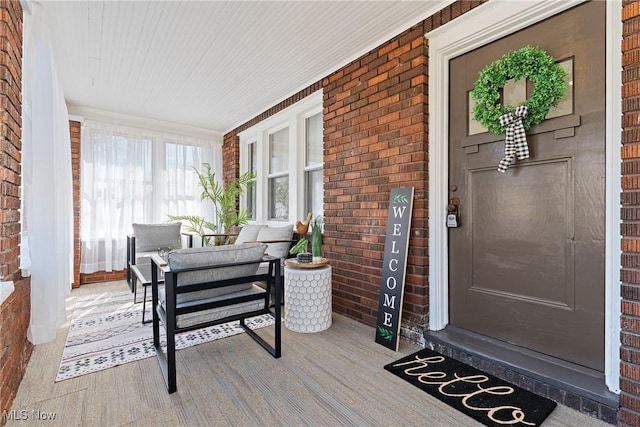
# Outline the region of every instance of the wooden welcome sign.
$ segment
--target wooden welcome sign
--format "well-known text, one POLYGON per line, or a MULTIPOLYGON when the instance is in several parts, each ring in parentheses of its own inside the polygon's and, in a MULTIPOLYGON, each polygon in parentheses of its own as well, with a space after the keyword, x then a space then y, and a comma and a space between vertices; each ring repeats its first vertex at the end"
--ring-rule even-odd
POLYGON ((386 235, 379 302, 375 342, 393 350, 397 352, 399 343, 399 332, 400 328, 408 249, 410 226, 412 213, 414 190, 413 186, 391 189, 386 235))

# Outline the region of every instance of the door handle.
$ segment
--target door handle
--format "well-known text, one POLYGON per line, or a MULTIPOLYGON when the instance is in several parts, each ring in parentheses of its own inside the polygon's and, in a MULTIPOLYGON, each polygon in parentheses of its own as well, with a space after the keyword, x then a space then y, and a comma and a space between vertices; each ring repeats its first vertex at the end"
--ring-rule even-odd
POLYGON ((455 197, 451 197, 448 206, 448 211, 451 212, 459 212, 460 208, 459 210, 460 201, 459 198, 455 197))

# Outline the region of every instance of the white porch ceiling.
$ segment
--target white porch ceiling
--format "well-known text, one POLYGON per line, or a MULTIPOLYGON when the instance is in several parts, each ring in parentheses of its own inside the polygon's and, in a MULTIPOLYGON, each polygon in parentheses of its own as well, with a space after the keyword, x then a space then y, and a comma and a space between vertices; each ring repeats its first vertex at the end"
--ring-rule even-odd
POLYGON ((239 1, 44 1, 40 2, 47 16, 57 70, 69 108, 92 109, 222 132, 227 132, 300 90, 321 79, 439 10, 453 0, 389 1, 239 1))

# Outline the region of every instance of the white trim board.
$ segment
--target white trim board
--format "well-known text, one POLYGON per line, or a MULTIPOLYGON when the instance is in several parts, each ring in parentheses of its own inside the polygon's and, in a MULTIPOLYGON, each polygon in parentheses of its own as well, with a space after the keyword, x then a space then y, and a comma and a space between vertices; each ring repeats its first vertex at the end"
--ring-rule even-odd
MULTIPOLYGON (((453 58, 580 4, 585 0, 552 1, 524 1, 490 1, 425 35, 429 42, 429 220, 429 256, 430 262, 429 285, 429 330, 442 330, 449 323, 448 243, 446 221, 446 208, 448 201, 448 111, 449 107, 448 90, 449 86, 448 61, 453 58)), ((619 393, 619 379, 620 259, 620 226, 619 203, 615 203, 620 193, 621 96, 620 87, 621 54, 620 49, 622 26, 620 18, 620 1, 607 1, 607 35, 606 164, 606 234, 605 281, 605 383, 613 393, 619 393)))
POLYGON ((173 123, 165 122, 153 119, 135 116, 127 114, 106 111, 75 105, 68 105, 69 119, 83 123, 85 119, 148 130, 187 137, 197 138, 221 145, 223 141, 223 134, 217 131, 173 123))

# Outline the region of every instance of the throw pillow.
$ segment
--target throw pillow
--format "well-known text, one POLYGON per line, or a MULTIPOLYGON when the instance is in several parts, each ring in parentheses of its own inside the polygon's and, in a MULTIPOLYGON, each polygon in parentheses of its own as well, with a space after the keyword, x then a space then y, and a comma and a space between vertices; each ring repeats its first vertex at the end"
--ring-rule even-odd
POLYGON ((282 240, 286 240, 286 242, 280 243, 267 243, 267 254, 274 257, 282 259, 287 257, 293 235, 293 226, 291 225, 280 227, 270 227, 270 226, 262 228, 258 233, 256 240, 259 241, 282 240))
POLYGON ((241 244, 250 241, 254 241, 258 240, 257 237, 260 230, 265 227, 265 225, 259 224, 247 224, 242 227, 235 241, 235 244, 241 244))

